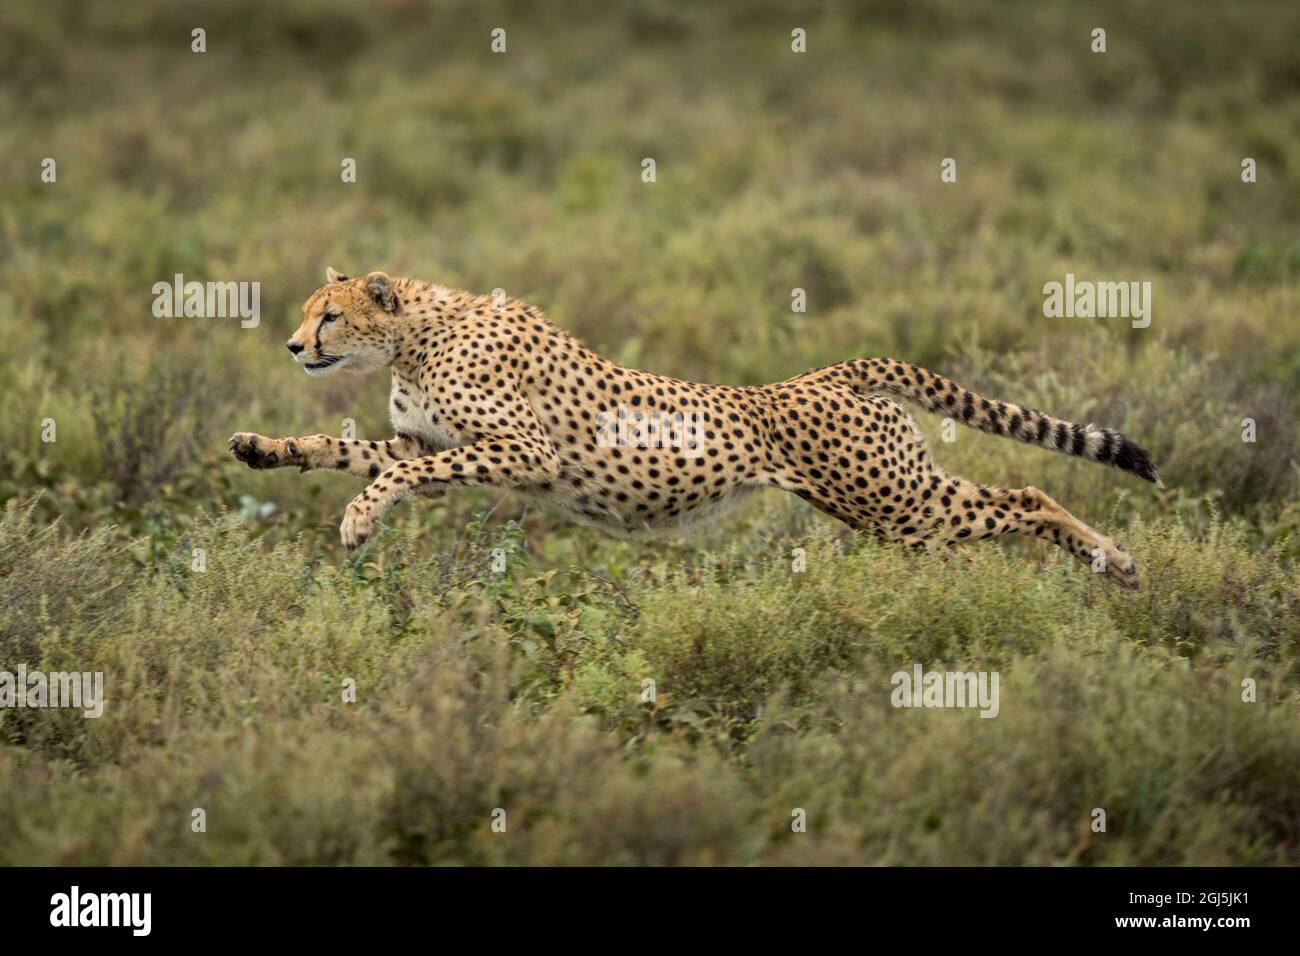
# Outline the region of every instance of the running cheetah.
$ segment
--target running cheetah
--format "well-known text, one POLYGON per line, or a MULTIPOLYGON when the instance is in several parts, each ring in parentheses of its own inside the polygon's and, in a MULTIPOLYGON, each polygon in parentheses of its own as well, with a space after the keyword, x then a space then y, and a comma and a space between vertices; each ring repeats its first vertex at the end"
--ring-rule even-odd
POLYGON ((525 302, 484 296, 378 272, 350 279, 328 268, 326 283, 305 302, 301 324, 286 346, 309 375, 391 369, 390 417, 397 436, 385 441, 347 440, 321 435, 277 440, 241 431, 228 440, 233 456, 254 468, 334 469, 370 479, 368 487, 349 504, 339 530, 348 549, 362 545, 387 510, 408 494, 436 495, 453 486, 491 485, 515 489, 607 530, 628 532, 670 528, 705 515, 759 486, 786 489, 860 531, 909 545, 945 544, 1020 533, 1046 538, 1126 587, 1138 586, 1132 557, 1037 488, 1001 489, 947 475, 932 462, 911 416, 892 399, 904 399, 984 431, 1109 465, 1161 484, 1147 452, 1113 430, 1064 422, 1033 409, 987 399, 927 370, 888 358, 863 358, 815 369, 778 384, 738 387, 698 384, 618 366, 588 350, 525 302), (629 420, 635 440, 625 442, 629 420))

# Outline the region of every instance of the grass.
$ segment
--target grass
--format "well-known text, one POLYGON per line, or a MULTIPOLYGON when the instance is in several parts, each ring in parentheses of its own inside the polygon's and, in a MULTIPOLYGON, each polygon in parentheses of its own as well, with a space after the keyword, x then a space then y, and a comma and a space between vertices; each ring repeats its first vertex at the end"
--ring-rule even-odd
POLYGON ((0 11, 0 389, 0 669, 103 670, 109 703, 97 721, 66 710, 0 709, 0 864, 1294 864, 1300 861, 1300 426, 1300 233, 1300 77, 1294 66, 1295 12, 1273 4, 974 5, 949 1, 819 5, 794 15, 775 2, 698 8, 649 1, 623 12, 576 3, 223 4, 183 13, 158 2, 112 12, 66 1, 0 11), (1137 594, 1112 588, 1035 541, 973 547, 964 561, 910 554, 863 540, 793 499, 770 494, 687 538, 621 542, 483 491, 398 508, 373 548, 345 555, 336 528, 356 483, 340 476, 250 472, 224 455, 230 432, 386 435, 384 378, 306 380, 281 346, 326 266, 378 269, 529 298, 584 341, 626 364, 718 383, 768 382, 854 355, 892 355, 936 369, 983 393, 1118 428, 1150 449, 1169 488, 1160 493, 1112 471, 965 430, 945 442, 938 418, 917 414, 937 459, 952 472, 1009 487, 1035 484, 1131 549, 1145 577, 1137 594), (1041 288, 1064 276, 1153 282, 1153 325, 1043 318, 1041 288), (892 708, 890 676, 914 665, 1001 674, 1000 714, 892 708), (262 321, 154 318, 151 287, 180 271, 187 279, 261 281, 262 321), (1089 53, 1090 29, 1107 26, 1109 52, 1089 53), (809 53, 788 52, 792 27, 808 29, 809 53), (508 53, 488 52, 495 26, 508 29, 508 53), (957 158, 958 182, 940 183, 939 161, 957 158), (189 52, 193 27, 207 29, 208 53, 189 52), (1240 181, 1242 157, 1258 160, 1258 182, 1240 181), (342 158, 357 160, 357 183, 339 181, 342 158), (57 159, 57 183, 40 182, 43 158, 57 159), (791 312, 791 289, 807 290, 808 311, 791 312), (641 182, 642 158, 656 158, 657 182, 641 182))

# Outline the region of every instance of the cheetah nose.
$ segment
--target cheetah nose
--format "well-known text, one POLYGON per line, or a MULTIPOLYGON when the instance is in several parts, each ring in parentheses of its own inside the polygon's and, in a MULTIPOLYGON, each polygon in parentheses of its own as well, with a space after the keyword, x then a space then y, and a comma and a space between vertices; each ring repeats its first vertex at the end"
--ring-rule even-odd
POLYGON ((304 346, 291 340, 286 343, 286 347, 290 350, 290 352, 296 356, 298 354, 304 349, 304 346))

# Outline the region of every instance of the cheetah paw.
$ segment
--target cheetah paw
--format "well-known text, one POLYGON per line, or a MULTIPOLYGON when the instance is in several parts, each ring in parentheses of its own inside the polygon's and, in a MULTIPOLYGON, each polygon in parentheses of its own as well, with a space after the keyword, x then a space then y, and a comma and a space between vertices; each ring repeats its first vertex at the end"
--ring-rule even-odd
POLYGON ((293 439, 271 439, 254 433, 240 432, 231 436, 228 443, 230 451, 236 459, 245 463, 251 468, 262 469, 278 467, 298 463, 296 459, 301 458, 301 451, 293 439))
POLYGON ((368 540, 374 532, 375 519, 369 502, 358 499, 353 500, 348 506, 340 526, 341 542, 350 550, 358 548, 368 540))
POLYGON ((1114 581, 1122 586, 1132 590, 1137 590, 1140 585, 1140 578, 1134 559, 1124 552, 1120 552, 1124 559, 1119 562, 1109 562, 1107 566, 1107 573, 1114 581))
POLYGON ((1140 578, 1135 561, 1129 553, 1106 539, 1104 546, 1106 557, 1104 568, 1106 575, 1114 582, 1128 589, 1137 590, 1140 585, 1140 578))

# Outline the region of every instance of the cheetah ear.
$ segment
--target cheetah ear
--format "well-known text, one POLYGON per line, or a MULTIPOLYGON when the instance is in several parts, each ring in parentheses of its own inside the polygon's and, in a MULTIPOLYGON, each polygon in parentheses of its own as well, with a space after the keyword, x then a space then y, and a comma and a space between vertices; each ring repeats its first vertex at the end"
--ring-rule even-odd
POLYGON ((338 272, 332 267, 327 267, 326 274, 327 282, 332 283, 337 283, 347 281, 349 277, 338 272))
POLYGON ((395 311, 397 303, 395 294, 393 292, 388 275, 382 272, 372 272, 367 275, 365 280, 367 292, 380 308, 390 312, 395 311))

